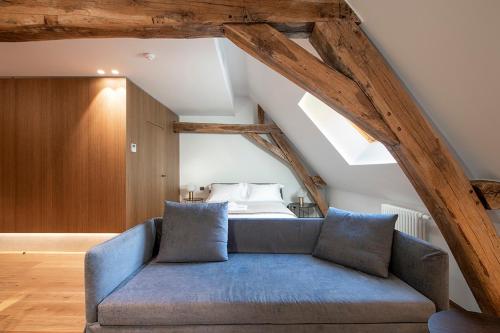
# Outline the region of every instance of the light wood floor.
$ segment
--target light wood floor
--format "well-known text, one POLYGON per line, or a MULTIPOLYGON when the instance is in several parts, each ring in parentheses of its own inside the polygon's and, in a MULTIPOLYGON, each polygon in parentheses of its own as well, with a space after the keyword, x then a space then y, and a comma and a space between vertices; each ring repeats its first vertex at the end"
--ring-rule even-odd
POLYGON ((83 332, 84 324, 84 288, 83 267, 84 253, 62 253, 52 254, 30 253, 25 254, 17 253, 0 253, 0 332, 4 333, 13 332, 83 332))

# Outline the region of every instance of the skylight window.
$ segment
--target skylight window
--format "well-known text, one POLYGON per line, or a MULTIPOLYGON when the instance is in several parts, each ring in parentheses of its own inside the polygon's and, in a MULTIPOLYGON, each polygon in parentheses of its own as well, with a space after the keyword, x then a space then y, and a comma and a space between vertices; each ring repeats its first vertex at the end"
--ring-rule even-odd
POLYGON ((311 94, 307 93, 301 99, 298 104, 299 106, 334 147, 349 165, 363 165, 386 164, 392 164, 396 162, 387 149, 380 142, 376 141, 368 134, 345 118, 311 94))

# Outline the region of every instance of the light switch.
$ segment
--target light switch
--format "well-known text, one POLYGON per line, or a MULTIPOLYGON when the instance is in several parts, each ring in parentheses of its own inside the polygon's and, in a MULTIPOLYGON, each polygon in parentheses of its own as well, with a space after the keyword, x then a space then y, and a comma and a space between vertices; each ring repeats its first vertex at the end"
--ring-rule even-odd
POLYGON ((131 143, 130 149, 132 153, 138 152, 137 151, 137 145, 135 143, 131 143))

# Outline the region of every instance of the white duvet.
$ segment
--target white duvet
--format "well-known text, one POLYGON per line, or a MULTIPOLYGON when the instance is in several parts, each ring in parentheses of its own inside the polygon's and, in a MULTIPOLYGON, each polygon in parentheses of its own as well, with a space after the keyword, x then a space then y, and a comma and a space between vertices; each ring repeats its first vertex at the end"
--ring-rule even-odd
POLYGON ((268 201, 262 202, 245 201, 241 202, 230 203, 228 207, 228 212, 229 218, 296 218, 296 215, 288 209, 284 203, 280 201, 268 201))

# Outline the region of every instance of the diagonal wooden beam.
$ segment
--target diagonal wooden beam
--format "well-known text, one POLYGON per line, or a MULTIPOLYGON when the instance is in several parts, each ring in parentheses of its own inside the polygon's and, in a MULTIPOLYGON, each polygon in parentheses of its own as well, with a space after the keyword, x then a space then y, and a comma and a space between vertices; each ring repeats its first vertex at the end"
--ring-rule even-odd
POLYGON ((254 133, 246 133, 244 134, 243 134, 246 138, 254 143, 258 146, 269 152, 280 159, 288 164, 290 164, 288 160, 281 149, 279 147, 265 139, 258 134, 254 133))
MULTIPOLYGON (((311 176, 299 156, 294 149, 289 143, 284 133, 281 131, 278 133, 271 133, 270 136, 276 144, 271 143, 257 134, 250 134, 244 135, 248 138, 264 149, 275 155, 286 162, 287 164, 302 182, 317 205, 320 210, 321 214, 325 215, 327 211, 328 206, 320 190, 323 187, 327 185, 320 176, 311 176)), ((258 115, 259 123, 265 123, 265 111, 259 104, 257 109, 258 115)), ((275 123, 271 120, 270 120, 273 125, 275 123)))
POLYGON ((314 22, 338 18, 356 19, 353 12, 344 0, 299 0, 277 1, 245 0, 214 0, 210 1, 192 0, 162 0, 120 1, 98 0, 92 1, 70 0, 51 0, 19 1, 0 1, 0 42, 85 38, 132 37, 141 38, 174 38, 223 37, 222 25, 226 23, 241 23, 264 22, 270 23, 283 32, 293 35, 301 35, 310 33, 314 22))
POLYGON ((254 24, 250 25, 238 24, 224 25, 225 36, 242 49, 304 89, 308 91, 343 115, 372 136, 388 145, 394 145, 399 142, 391 129, 387 126, 378 113, 356 83, 342 74, 326 65, 307 51, 267 24, 254 24))
POLYGON ((482 202, 486 209, 500 209, 500 182, 496 181, 488 180, 471 180, 472 185, 482 202))
POLYGON ((326 182, 320 177, 322 176, 317 175, 315 176, 311 176, 312 181, 319 187, 323 187, 327 186, 326 182))
POLYGON ((258 123, 259 124, 264 124, 265 122, 265 113, 263 109, 262 109, 260 105, 258 105, 257 113, 258 123))
POLYGON ((248 133, 265 134, 269 134, 275 132, 280 132, 280 129, 274 124, 229 124, 207 123, 173 122, 173 129, 175 133, 202 133, 225 134, 241 134, 248 133))
POLYGON ((328 205, 324 197, 319 188, 312 179, 308 171, 302 162, 295 150, 288 141, 286 137, 283 133, 274 132, 270 134, 272 138, 283 152, 297 176, 301 180, 311 196, 318 206, 319 209, 325 217, 328 210, 328 205))
POLYGON ((423 112, 415 102, 380 53, 373 45, 359 27, 351 23, 336 21, 316 24, 310 40, 324 61, 333 66, 357 82, 369 98, 386 123, 396 135, 400 144, 388 148, 414 186, 434 218, 449 246, 477 301, 484 312, 500 315, 500 243, 496 231, 460 165, 455 159, 440 136, 423 116, 423 112))

